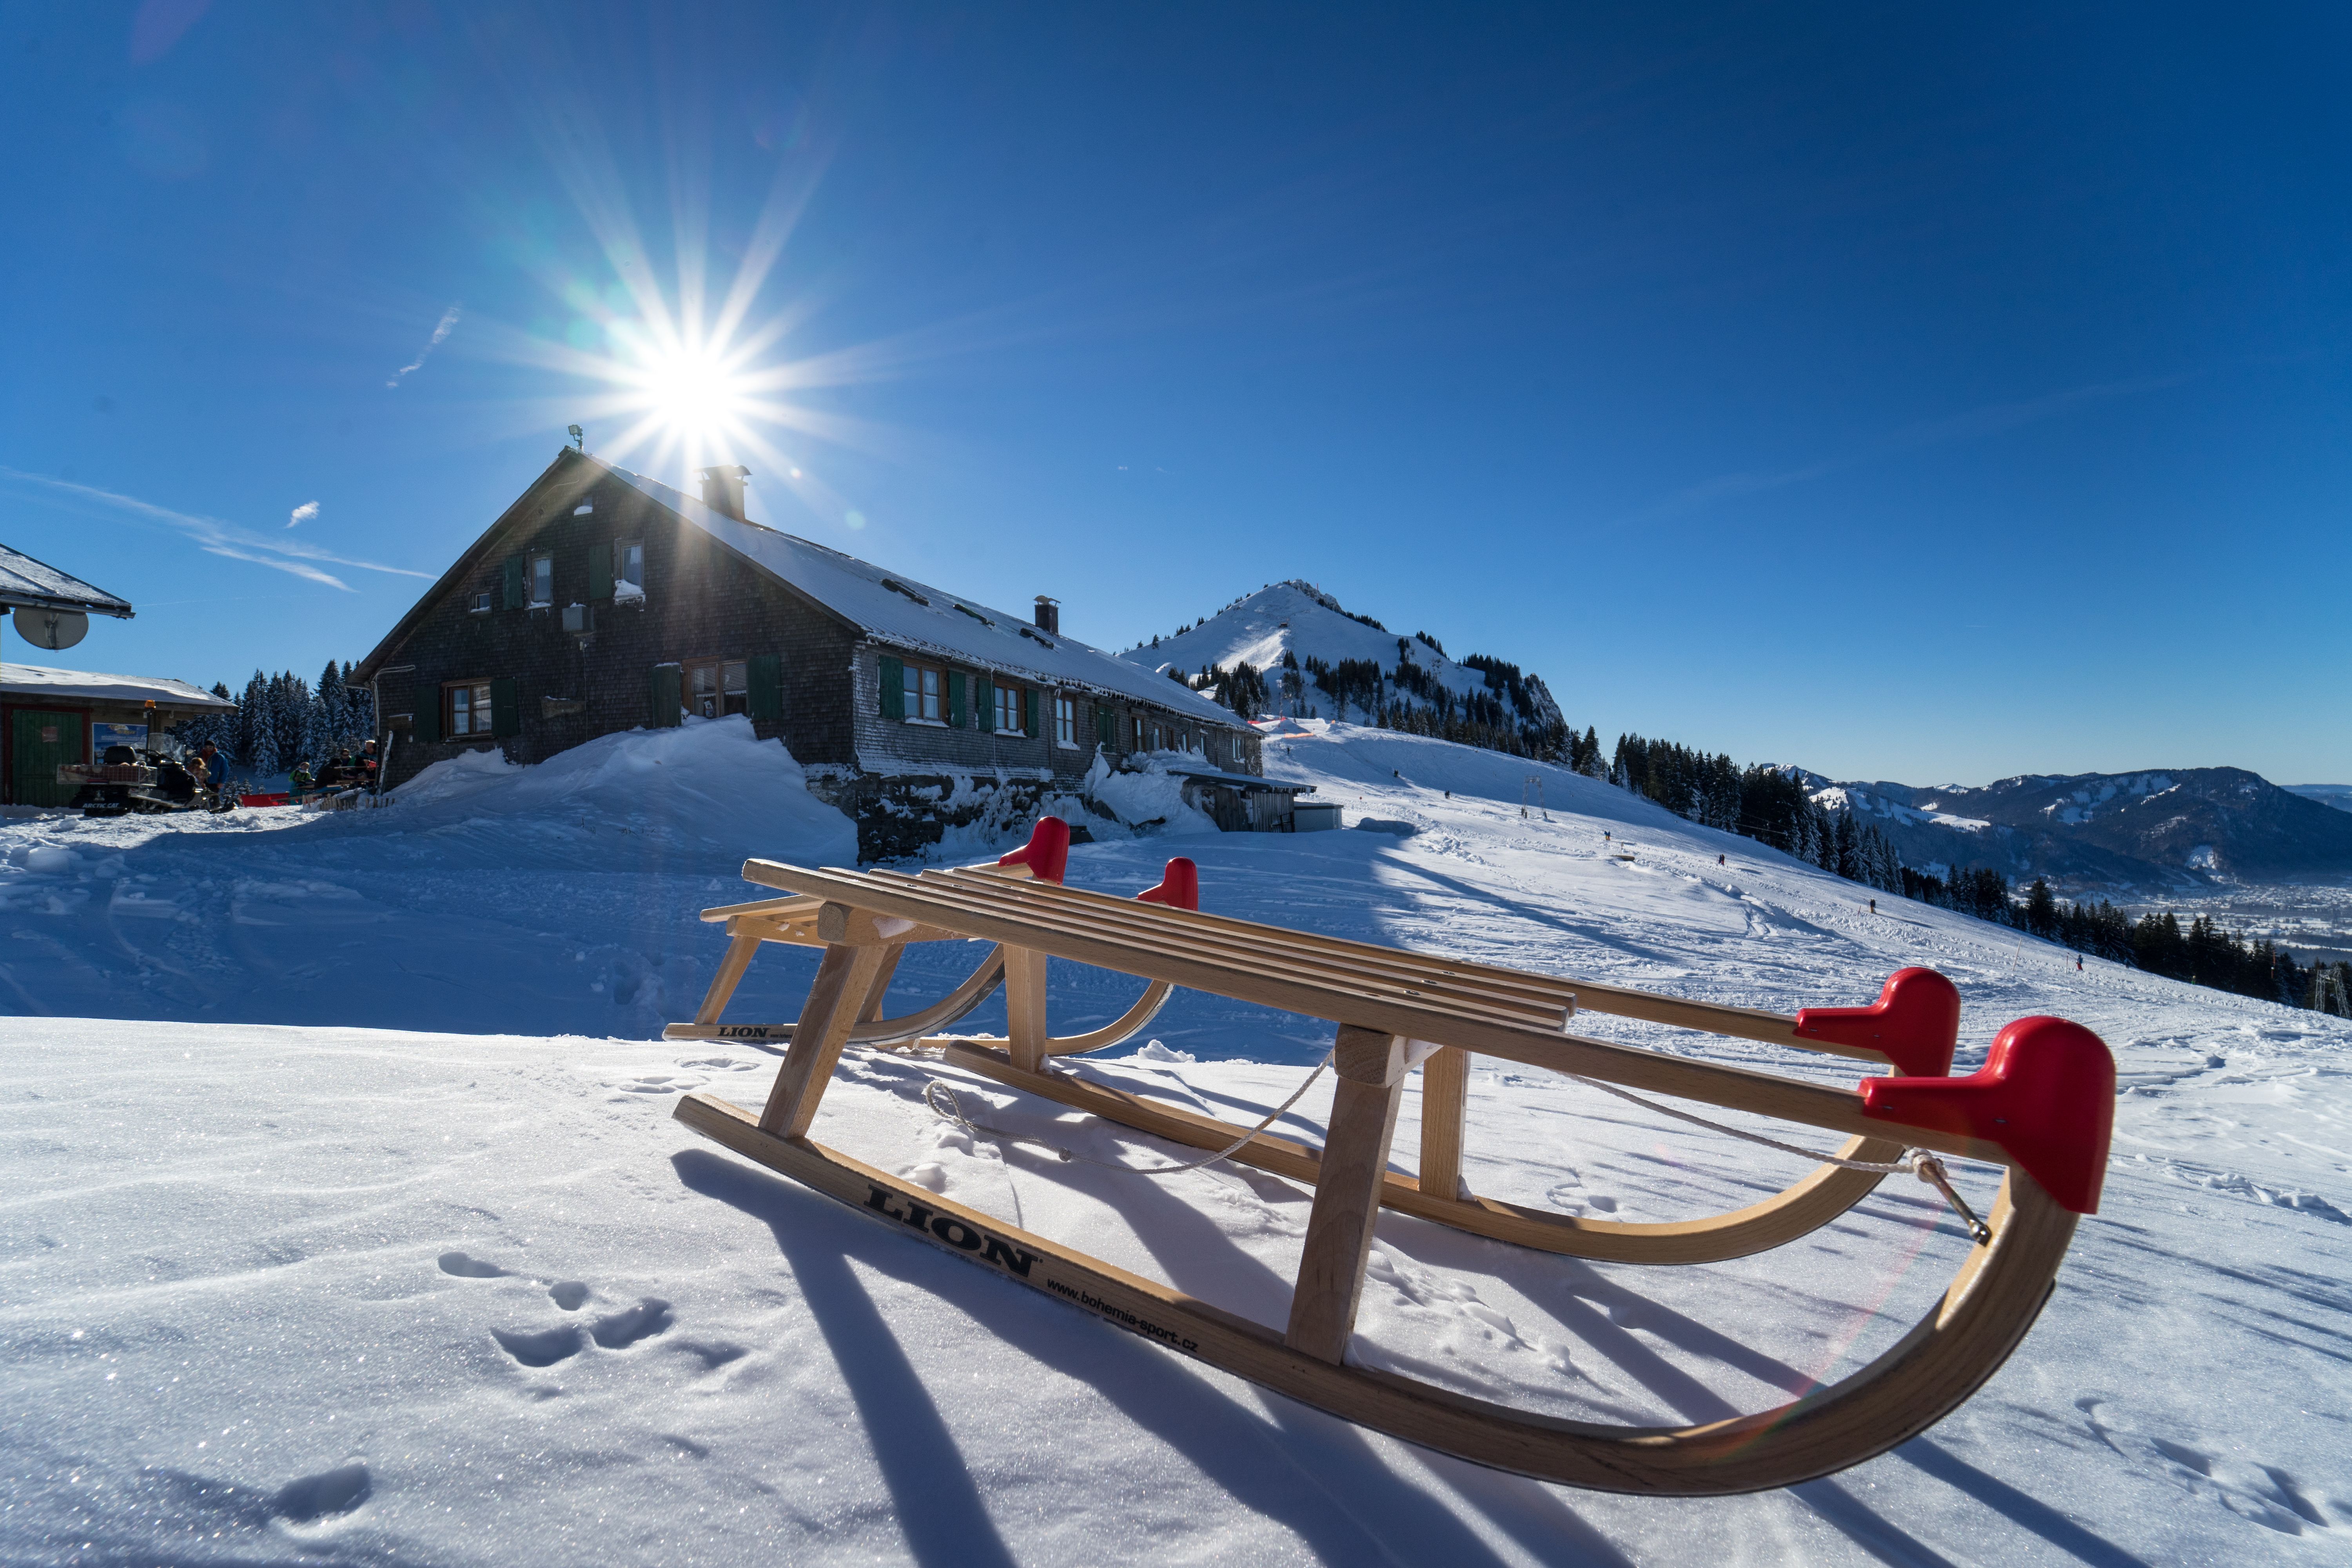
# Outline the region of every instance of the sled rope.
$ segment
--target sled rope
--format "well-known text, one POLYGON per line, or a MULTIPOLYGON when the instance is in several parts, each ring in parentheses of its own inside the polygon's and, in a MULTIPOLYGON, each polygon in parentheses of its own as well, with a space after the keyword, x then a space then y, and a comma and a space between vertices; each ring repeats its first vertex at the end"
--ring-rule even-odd
POLYGON ((1822 1153, 1712 1121, 1673 1108, 1612 1084, 1575 1075, 1567 1075, 1575 1081, 1604 1091, 1649 1110, 1740 1140, 1805 1159, 1846 1169, 1883 1174, 1908 1172, 1937 1188, 1960 1217, 1972 1240, 1979 1246, 1990 1242, 1992 1233, 1951 1184, 1942 1161, 1926 1150, 1909 1149, 1893 1162, 1867 1162, 1822 1153))
POLYGON ((1226 1159, 1272 1126, 1301 1099, 1332 1060, 1334 1052, 1328 1052, 1291 1097, 1224 1148, 1191 1162, 1151 1168, 1139 1168, 1095 1159, 1033 1137, 1021 1135, 966 1118, 954 1088, 941 1080, 931 1079, 924 1089, 924 1102, 935 1112, 976 1135, 988 1134, 999 1140, 1029 1144, 1051 1151, 1065 1162, 1083 1163, 1121 1173, 1159 1177, 1195 1171, 1226 1159))

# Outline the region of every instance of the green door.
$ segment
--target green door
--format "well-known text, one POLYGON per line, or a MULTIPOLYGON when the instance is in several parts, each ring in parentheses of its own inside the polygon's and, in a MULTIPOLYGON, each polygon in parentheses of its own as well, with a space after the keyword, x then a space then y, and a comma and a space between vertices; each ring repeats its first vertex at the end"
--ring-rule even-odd
POLYGON ((80 714, 20 709, 13 710, 10 739, 12 801, 19 805, 62 806, 69 804, 79 786, 59 784, 56 775, 59 764, 84 762, 84 720, 80 714))

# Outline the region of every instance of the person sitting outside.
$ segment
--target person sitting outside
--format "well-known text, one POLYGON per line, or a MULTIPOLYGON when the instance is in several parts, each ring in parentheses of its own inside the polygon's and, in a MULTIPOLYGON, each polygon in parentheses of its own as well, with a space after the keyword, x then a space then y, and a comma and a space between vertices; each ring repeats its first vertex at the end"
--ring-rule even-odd
POLYGON ((226 760, 214 741, 205 740, 195 755, 189 762, 189 770, 194 776, 199 789, 217 793, 225 784, 226 760))

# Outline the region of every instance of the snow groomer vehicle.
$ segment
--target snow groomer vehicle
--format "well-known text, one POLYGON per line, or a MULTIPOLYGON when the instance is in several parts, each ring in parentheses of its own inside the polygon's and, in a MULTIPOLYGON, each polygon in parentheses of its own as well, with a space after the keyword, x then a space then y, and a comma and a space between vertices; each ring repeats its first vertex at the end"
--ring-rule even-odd
POLYGON ((60 785, 79 786, 70 803, 88 817, 111 817, 136 812, 145 814, 217 809, 215 790, 201 785, 176 752, 158 750, 141 751, 130 745, 110 745, 97 763, 60 763, 57 776, 60 785))

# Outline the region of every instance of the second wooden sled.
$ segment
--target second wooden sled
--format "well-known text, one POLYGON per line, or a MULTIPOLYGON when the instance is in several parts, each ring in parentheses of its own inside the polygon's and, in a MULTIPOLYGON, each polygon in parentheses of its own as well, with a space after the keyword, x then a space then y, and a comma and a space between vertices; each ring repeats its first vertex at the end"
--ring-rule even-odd
MULTIPOLYGON (((2022 1018, 2000 1031, 1976 1075, 1874 1078, 1853 1092, 1570 1035, 1491 1003, 1496 993, 1466 984, 1443 993, 1333 973, 1308 961, 1317 939, 1261 926, 1261 961, 1241 964, 1202 943, 1204 916, 1150 907, 1149 941, 1091 921, 1093 896, 1033 888, 999 879, 809 869, 753 860, 744 876, 820 900, 813 922, 825 952, 764 1109, 755 1113, 699 1092, 682 1098, 676 1116, 707 1136, 870 1215, 1165 1346, 1374 1429, 1484 1465, 1567 1484, 1613 1491, 1706 1496, 1794 1484, 1861 1462, 1933 1426, 1993 1373, 2027 1332, 2052 1289, 2079 1215, 2096 1210, 2113 1110, 2113 1059, 2091 1031, 2059 1018, 2022 1018), (1421 1047, 1463 1051, 2008 1167, 1989 1226, 1937 1306, 1892 1348, 1842 1380, 1773 1409, 1696 1426, 1611 1426, 1523 1412, 1346 1362, 1404 1079, 1421 1047), (889 950, 908 940, 990 940, 1007 952, 1055 956, 1286 1009, 1335 1023, 1336 1090, 1287 1325, 1279 1332, 936 1194, 810 1139, 819 1101, 889 950)), ((1044 1066, 1042 1009, 1013 1008, 1008 1058, 1028 1072, 1044 1066)))

